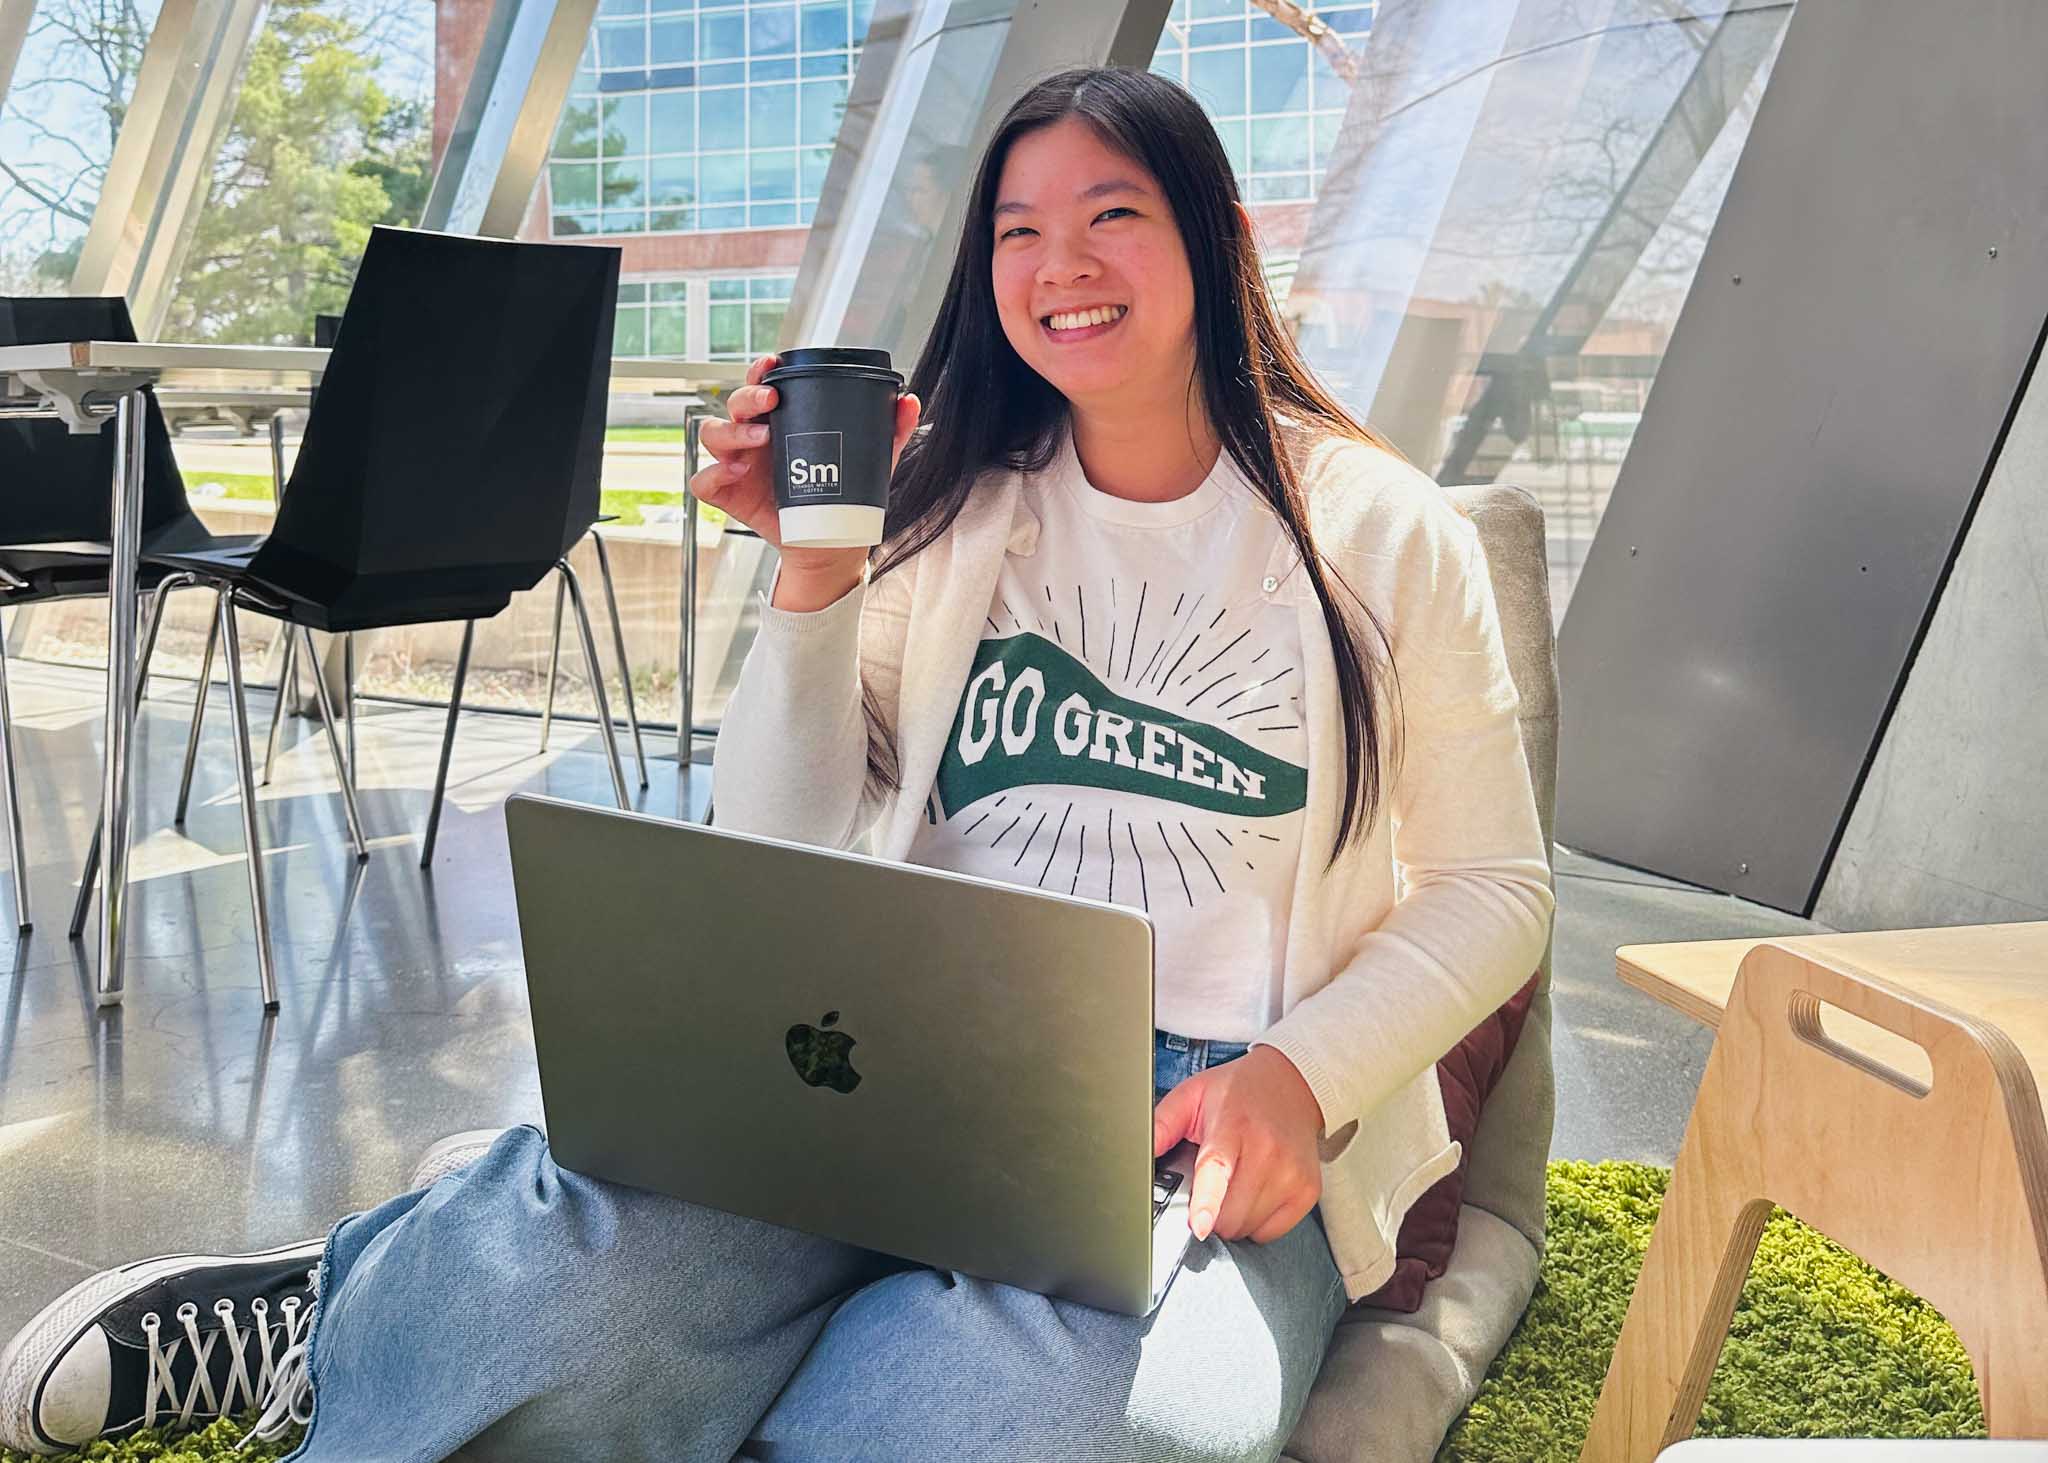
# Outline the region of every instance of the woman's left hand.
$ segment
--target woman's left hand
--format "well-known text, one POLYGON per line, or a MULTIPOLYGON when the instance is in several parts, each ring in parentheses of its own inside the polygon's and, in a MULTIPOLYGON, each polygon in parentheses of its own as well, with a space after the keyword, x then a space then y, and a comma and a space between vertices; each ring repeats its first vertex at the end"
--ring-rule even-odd
POLYGON ((1295 1065, 1276 1048, 1256 1045, 1240 1057, 1198 1073, 1171 1089, 1155 1108, 1155 1156, 1162 1155, 1184 1139, 1199 1144, 1191 1192, 1189 1225, 1198 1241, 1213 1232, 1228 1240, 1247 1238, 1262 1245, 1282 1237, 1307 1215, 1320 1198, 1320 1162, 1317 1146, 1322 1120, 1320 1105, 1295 1065))

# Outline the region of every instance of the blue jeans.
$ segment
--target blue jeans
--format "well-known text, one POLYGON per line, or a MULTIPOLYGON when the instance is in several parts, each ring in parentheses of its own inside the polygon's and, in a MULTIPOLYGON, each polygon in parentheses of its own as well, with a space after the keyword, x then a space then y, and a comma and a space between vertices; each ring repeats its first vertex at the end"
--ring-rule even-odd
MULTIPOLYGON (((1345 1300, 1317 1211, 1270 1245, 1210 1239, 1194 1245, 1162 1304, 1150 1317, 1131 1318, 558 1169, 536 1128, 512 1128, 469 1168, 336 1225, 323 1256, 309 1365, 316 1406, 296 1463, 435 1463, 459 1449, 480 1460, 796 1463, 855 1459, 1272 1460, 1291 1434, 1345 1300)), ((1156 1094, 1246 1048, 1158 1034, 1156 1094)))

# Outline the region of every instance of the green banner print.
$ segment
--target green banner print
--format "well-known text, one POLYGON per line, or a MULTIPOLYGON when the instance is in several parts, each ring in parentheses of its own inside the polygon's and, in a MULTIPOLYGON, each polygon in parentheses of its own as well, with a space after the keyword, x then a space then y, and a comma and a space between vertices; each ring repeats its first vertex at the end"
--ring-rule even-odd
POLYGON ((937 794, 947 817, 983 798, 1022 785, 1086 786, 1154 797, 1207 811, 1246 817, 1269 817, 1301 810, 1306 800, 1306 771, 1210 726, 1113 694, 1076 658, 1035 633, 981 641, 937 779, 937 794))

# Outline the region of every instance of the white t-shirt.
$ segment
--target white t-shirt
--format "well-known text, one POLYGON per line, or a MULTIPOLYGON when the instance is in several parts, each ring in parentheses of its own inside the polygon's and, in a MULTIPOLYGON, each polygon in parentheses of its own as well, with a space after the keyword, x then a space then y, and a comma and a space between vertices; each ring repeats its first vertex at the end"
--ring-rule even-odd
POLYGON ((1129 502, 1093 488, 1067 440, 1049 467, 1023 483, 1024 503, 1041 522, 1035 552, 1007 554, 939 772, 934 803, 909 852, 910 862, 1115 902, 1147 911, 1155 924, 1156 1025, 1187 1036, 1247 1042, 1279 1018, 1287 925, 1305 808, 1307 755, 1298 610, 1278 593, 1299 563, 1278 521, 1226 452, 1195 492, 1168 503, 1129 502))

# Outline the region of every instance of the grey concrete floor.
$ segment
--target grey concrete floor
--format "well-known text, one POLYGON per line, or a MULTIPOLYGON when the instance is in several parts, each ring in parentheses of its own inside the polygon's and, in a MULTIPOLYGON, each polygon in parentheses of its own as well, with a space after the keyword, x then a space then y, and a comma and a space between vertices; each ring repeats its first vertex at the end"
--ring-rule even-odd
MULTIPOLYGON (((433 873, 417 865, 443 712, 366 704, 361 718, 360 800, 372 857, 354 862, 328 756, 313 722, 290 721, 274 784, 258 791, 282 1008, 273 1018, 261 1011, 224 696, 215 689, 187 827, 170 826, 193 684, 158 677, 140 727, 128 993, 121 1008, 100 1012, 91 998, 95 925, 76 943, 64 933, 96 805, 102 680, 90 671, 15 662, 11 675, 34 932, 0 932, 0 1338, 82 1275, 165 1250, 248 1250, 308 1237, 397 1191, 425 1146, 452 1131, 539 1119, 541 1112, 503 828, 502 800, 520 789, 605 804, 612 798, 594 727, 562 723, 542 756, 535 721, 478 713, 463 718, 433 873)), ((1671 1161, 1709 1046, 1707 1033, 1615 980, 1612 951, 1622 943, 1814 930, 1782 913, 1559 850, 1556 973, 1557 1156, 1671 1161)), ((701 765, 678 787, 672 738, 657 738, 640 809, 701 818, 711 782, 701 765)), ((269 696, 252 694, 252 721, 267 725, 269 696)), ((679 902, 678 939, 688 939, 688 899, 679 902)))

